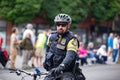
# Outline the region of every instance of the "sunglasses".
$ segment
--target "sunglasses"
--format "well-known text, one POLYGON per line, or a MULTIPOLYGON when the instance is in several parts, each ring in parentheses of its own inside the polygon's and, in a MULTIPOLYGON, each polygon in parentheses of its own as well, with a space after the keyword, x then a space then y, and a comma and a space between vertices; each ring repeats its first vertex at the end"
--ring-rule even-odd
POLYGON ((60 27, 65 27, 69 24, 65 23, 56 23, 56 26, 58 27, 62 26, 60 27))

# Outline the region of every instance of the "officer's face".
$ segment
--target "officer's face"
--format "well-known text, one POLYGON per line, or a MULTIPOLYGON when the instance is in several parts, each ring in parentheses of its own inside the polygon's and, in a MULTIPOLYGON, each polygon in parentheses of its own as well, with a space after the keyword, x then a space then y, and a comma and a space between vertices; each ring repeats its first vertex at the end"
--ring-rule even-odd
POLYGON ((67 23, 63 22, 59 22, 57 23, 56 24, 58 33, 60 34, 64 34, 69 28, 71 26, 67 23))

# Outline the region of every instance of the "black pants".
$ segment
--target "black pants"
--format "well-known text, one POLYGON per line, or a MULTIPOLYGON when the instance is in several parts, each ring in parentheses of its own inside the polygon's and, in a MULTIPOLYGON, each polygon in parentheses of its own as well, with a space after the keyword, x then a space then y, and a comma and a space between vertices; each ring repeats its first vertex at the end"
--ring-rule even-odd
POLYGON ((75 80, 75 79, 74 75, 70 72, 63 72, 65 73, 61 74, 58 76, 57 77, 52 75, 46 76, 44 80, 75 80))
POLYGON ((4 58, 3 52, 0 50, 0 62, 2 65, 2 66, 6 67, 5 66, 7 62, 4 58))
POLYGON ((87 62, 87 58, 80 58, 81 62, 81 66, 85 65, 83 64, 89 64, 87 62))

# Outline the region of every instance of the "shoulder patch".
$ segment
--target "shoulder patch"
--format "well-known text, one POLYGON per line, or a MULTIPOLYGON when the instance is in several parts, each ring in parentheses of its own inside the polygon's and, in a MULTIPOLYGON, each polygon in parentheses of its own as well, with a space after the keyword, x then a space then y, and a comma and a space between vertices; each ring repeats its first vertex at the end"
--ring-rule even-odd
POLYGON ((72 45, 77 46, 77 40, 75 38, 72 42, 72 45))

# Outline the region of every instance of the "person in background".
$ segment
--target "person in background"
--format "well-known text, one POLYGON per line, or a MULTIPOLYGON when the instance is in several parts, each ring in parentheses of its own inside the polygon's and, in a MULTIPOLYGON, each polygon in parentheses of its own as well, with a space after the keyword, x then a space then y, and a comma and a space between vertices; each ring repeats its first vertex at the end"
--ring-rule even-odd
POLYGON ((47 31, 46 39, 44 47, 44 51, 43 60, 44 63, 45 59, 45 58, 47 46, 47 41, 49 36, 51 35, 52 31, 53 30, 49 29, 47 31))
MULTIPOLYGON (((4 56, 2 55, 3 53, 2 47, 3 41, 3 39, 0 35, 0 62, 4 67, 5 65, 4 56)), ((0 68, 1 68, 1 67, 0 66, 0 68)))
POLYGON ((101 47, 97 50, 96 57, 97 61, 96 59, 97 63, 106 64, 107 58, 107 56, 106 45, 101 45, 101 47))
POLYGON ((2 49, 3 39, 0 35, 0 51, 2 49))
MULTIPOLYGON (((26 35, 29 33, 31 36, 31 38, 30 38, 32 42, 33 46, 35 46, 35 39, 36 39, 35 35, 33 31, 33 25, 31 24, 27 24, 26 27, 25 31, 23 33, 23 39, 25 39, 26 35)), ((33 49, 33 54, 32 52, 31 57, 32 67, 36 67, 34 65, 35 56, 35 53, 33 49)))
POLYGON ((52 31, 53 30, 49 29, 47 31, 45 44, 44 49, 45 49, 45 53, 46 53, 47 41, 49 36, 51 35, 52 31))
POLYGON ((89 42, 87 48, 88 53, 88 57, 90 60, 90 64, 93 63, 91 64, 95 64, 95 54, 97 50, 95 49, 94 48, 94 43, 93 42, 89 42))
POLYGON ((113 35, 115 34, 111 33, 110 33, 107 41, 107 45, 108 51, 107 52, 108 58, 110 58, 113 52, 113 35))
POLYGON ((115 34, 115 36, 113 40, 113 51, 112 60, 113 58, 112 62, 116 62, 116 58, 118 54, 119 48, 119 35, 115 34))
POLYGON ((31 38, 30 38, 32 42, 33 45, 35 45, 35 39, 36 39, 35 35, 33 31, 33 25, 31 24, 27 24, 26 27, 25 31, 23 33, 23 40, 29 32, 30 36, 31 34, 31 38))
POLYGON ((14 27, 12 28, 12 32, 10 40, 10 68, 15 68, 15 65, 16 57, 18 53, 18 46, 21 42, 20 40, 19 42, 17 38, 18 28, 14 27))
POLYGON ((40 35, 38 35, 35 47, 36 49, 35 53, 36 59, 37 67, 40 67, 42 65, 42 61, 44 53, 44 48, 47 36, 46 37, 47 33, 48 30, 46 30, 41 33, 38 34, 40 35), (39 63, 38 59, 39 60, 40 58, 40 65, 39 63))
POLYGON ((32 42, 30 38, 31 38, 31 36, 28 32, 28 35, 27 33, 25 39, 22 40, 21 45, 21 46, 23 50, 23 58, 22 69, 30 69, 31 68, 28 64, 29 59, 31 54, 33 53, 33 48, 34 50, 32 42))
POLYGON ((88 52, 85 48, 84 43, 80 42, 80 47, 79 45, 78 51, 79 57, 81 61, 81 62, 82 67, 85 63, 87 65, 88 64, 87 60, 88 52))

